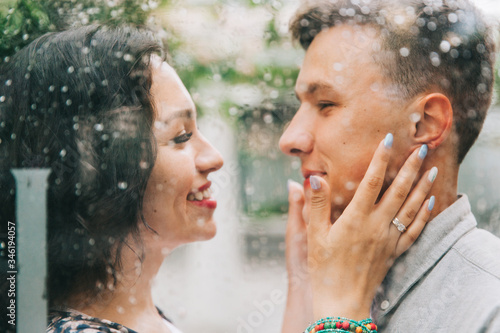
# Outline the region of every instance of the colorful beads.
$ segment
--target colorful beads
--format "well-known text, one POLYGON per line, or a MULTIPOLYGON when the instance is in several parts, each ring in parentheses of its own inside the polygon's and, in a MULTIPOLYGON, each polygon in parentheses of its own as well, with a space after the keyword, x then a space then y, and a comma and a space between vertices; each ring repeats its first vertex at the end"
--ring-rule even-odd
POLYGON ((365 333, 377 333, 377 327, 372 321, 370 317, 361 321, 357 321, 341 317, 328 317, 319 320, 310 326, 306 329, 305 333, 315 333, 319 332, 323 333, 330 332, 342 332, 365 333))

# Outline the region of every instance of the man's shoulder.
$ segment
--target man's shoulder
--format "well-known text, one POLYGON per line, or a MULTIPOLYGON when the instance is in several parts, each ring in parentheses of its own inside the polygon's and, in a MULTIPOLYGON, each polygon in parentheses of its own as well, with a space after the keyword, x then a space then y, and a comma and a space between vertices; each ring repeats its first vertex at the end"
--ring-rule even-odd
POLYGON ((500 283, 500 238, 483 229, 475 228, 458 240, 451 249, 455 253, 465 261, 468 266, 489 275, 500 283))

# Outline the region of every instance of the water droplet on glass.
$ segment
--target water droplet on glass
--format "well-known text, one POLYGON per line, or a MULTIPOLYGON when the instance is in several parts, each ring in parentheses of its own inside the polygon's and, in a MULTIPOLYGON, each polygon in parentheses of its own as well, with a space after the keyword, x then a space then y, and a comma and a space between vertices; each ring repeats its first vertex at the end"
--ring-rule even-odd
POLYGON ((414 112, 412 113, 411 113, 409 117, 411 122, 415 123, 419 122, 421 118, 421 116, 418 112, 414 112))
POLYGON ((458 20, 458 18, 457 14, 453 13, 450 13, 448 16, 448 21, 451 23, 456 23, 458 20))
POLYGON ((65 101, 67 102, 65 104, 68 106, 72 105, 72 101, 73 100, 69 99, 65 101))
POLYGON ((62 149, 59 154, 61 157, 65 157, 67 153, 68 152, 64 149, 62 149))
POLYGON ((435 52, 431 52, 430 57, 431 62, 433 66, 438 67, 440 64, 440 58, 439 54, 435 52))
POLYGON ((51 85, 52 86, 49 86, 48 90, 50 91, 48 92, 53 92, 55 90, 55 86, 51 85))
POLYGON ((440 50, 445 53, 449 52, 451 47, 451 44, 447 41, 443 40, 440 44, 440 50))
POLYGON ((125 190, 128 186, 127 182, 118 182, 118 188, 122 190, 125 190))
POLYGON ((71 66, 69 68, 68 66, 67 72, 70 74, 74 72, 74 68, 75 67, 71 66))
POLYGON ((399 50, 399 51, 401 55, 401 56, 405 57, 409 56, 410 52, 408 48, 404 47, 399 50))
POLYGON ((63 86, 61 89, 61 92, 67 92, 68 91, 68 87, 67 86, 63 86))
POLYGON ((103 124, 99 123, 98 123, 94 125, 94 129, 97 131, 103 131, 104 127, 103 124))
POLYGON ((427 25, 427 27, 430 31, 434 31, 438 28, 437 27, 436 23, 431 21, 431 23, 430 21, 427 25))
POLYGON ((7 79, 9 80, 6 80, 5 85, 10 86, 12 84, 12 80, 11 79, 7 79))
POLYGON ((4 102, 6 100, 5 96, 0 96, 0 102, 4 102))
POLYGON ((395 23, 400 24, 398 25, 402 25, 405 21, 405 17, 401 15, 396 15, 394 18, 395 23))
POLYGON ((334 63, 334 65, 333 66, 336 71, 341 71, 343 69, 343 65, 340 63, 334 63))

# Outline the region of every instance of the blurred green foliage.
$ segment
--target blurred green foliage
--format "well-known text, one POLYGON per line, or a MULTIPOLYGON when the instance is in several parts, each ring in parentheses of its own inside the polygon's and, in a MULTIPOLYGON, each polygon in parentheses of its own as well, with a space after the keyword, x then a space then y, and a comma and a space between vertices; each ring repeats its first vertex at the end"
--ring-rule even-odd
POLYGON ((117 24, 126 23, 141 25, 145 25, 151 10, 156 8, 158 2, 149 0, 148 4, 141 0, 116 0, 112 1, 96 0, 46 0, 42 1, 34 0, 8 0, 0 5, 0 29, 2 33, 0 37, 0 55, 1 59, 11 55, 38 37, 48 32, 65 30, 71 27, 95 23, 117 24))

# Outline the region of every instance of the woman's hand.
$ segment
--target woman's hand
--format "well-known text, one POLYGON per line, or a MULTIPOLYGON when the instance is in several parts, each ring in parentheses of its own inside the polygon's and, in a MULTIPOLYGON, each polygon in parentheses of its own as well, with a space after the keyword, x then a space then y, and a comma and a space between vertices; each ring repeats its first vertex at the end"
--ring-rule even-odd
POLYGON ((377 202, 383 183, 391 151, 390 147, 386 147, 383 140, 376 151, 370 165, 351 202, 332 226, 330 221, 331 209, 330 189, 326 181, 320 177, 311 176, 310 181, 312 189, 310 220, 307 227, 308 263, 313 295, 314 320, 329 316, 341 316, 357 320, 368 318, 371 304, 376 291, 396 258, 409 248, 420 234, 428 219, 435 199, 426 200, 437 171, 435 167, 424 174, 410 195, 408 195, 422 163, 427 147, 423 146, 412 153, 383 197, 377 202), (392 222, 396 217, 407 229, 402 233, 392 222))

